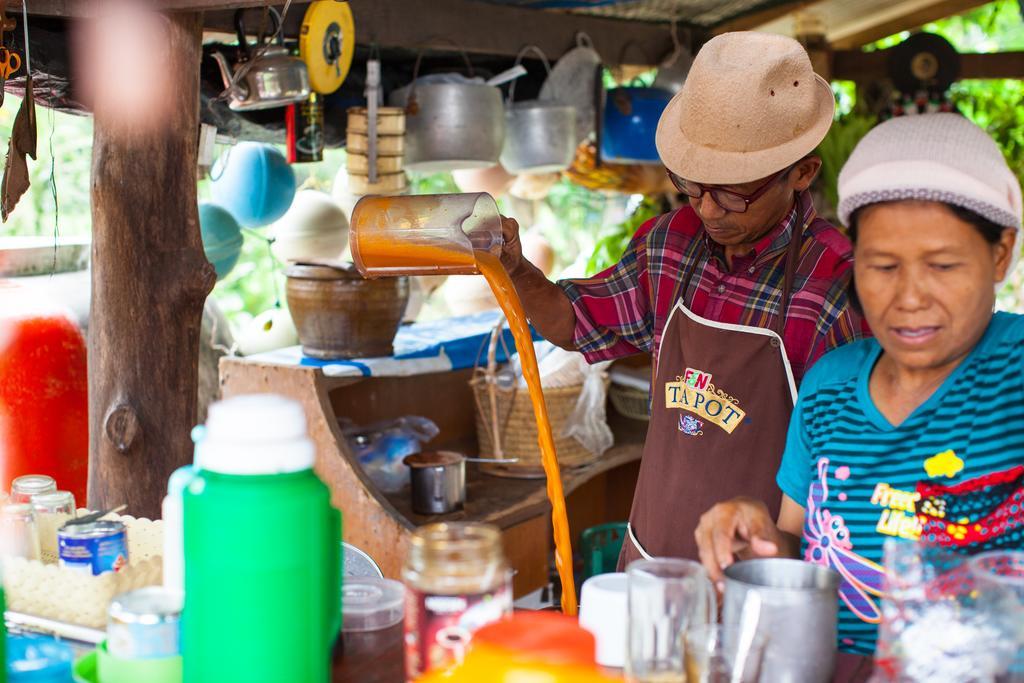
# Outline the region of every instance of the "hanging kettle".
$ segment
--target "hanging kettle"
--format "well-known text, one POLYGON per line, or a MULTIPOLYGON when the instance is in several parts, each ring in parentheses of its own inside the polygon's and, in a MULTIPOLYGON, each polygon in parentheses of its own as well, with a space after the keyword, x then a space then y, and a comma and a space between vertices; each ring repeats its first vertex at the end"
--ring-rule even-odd
POLYGON ((234 18, 242 60, 236 63, 233 70, 222 53, 214 51, 213 56, 217 62, 229 97, 229 108, 236 111, 247 111, 279 107, 306 100, 311 92, 308 69, 301 59, 291 56, 283 43, 283 35, 281 29, 281 16, 272 6, 269 11, 273 21, 273 34, 277 34, 277 44, 270 43, 251 48, 247 41, 242 9, 237 10, 234 18))

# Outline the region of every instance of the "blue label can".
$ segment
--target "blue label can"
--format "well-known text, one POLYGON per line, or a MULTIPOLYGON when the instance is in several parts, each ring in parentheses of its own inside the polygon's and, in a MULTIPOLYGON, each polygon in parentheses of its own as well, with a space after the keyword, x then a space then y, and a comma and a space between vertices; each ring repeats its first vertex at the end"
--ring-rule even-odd
POLYGON ((125 524, 118 521, 99 521, 91 523, 64 526, 58 532, 59 565, 74 570, 97 575, 112 571, 116 572, 122 570, 128 563, 128 551, 125 524))

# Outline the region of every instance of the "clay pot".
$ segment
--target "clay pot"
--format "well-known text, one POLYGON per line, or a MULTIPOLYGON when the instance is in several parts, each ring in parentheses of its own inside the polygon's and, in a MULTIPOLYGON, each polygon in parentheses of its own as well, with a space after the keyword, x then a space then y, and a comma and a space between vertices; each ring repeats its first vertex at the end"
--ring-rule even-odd
POLYGON ((407 277, 364 279, 352 264, 333 261, 298 262, 287 269, 286 296, 304 353, 312 358, 337 359, 389 356, 393 354, 393 343, 409 298, 409 282, 407 277))

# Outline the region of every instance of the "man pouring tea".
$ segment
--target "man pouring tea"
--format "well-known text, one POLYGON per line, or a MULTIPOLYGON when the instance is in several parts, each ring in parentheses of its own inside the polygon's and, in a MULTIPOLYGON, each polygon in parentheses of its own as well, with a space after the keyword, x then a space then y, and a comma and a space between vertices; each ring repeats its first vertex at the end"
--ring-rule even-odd
POLYGON ((798 385, 806 370, 825 352, 864 335, 863 320, 849 308, 846 292, 852 263, 851 243, 838 229, 816 215, 808 189, 822 163, 813 153, 831 125, 835 101, 829 84, 813 72, 808 55, 797 41, 777 35, 740 32, 720 35, 705 44, 696 57, 684 87, 669 103, 658 124, 656 147, 674 185, 689 200, 683 207, 652 219, 638 230, 619 263, 589 279, 552 282, 522 256, 516 222, 505 218, 503 260, 535 329, 553 343, 582 352, 591 363, 642 353, 652 355, 654 370, 650 422, 619 567, 642 556, 698 557, 693 533, 703 512, 722 499, 743 495, 777 504, 782 499, 775 480, 798 385))

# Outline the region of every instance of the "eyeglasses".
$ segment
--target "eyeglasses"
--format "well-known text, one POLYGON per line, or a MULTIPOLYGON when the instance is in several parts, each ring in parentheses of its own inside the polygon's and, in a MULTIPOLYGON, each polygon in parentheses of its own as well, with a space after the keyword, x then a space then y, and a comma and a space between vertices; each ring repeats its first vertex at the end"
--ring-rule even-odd
POLYGON ((681 178, 666 168, 670 179, 679 192, 693 199, 701 199, 705 193, 710 193, 713 199, 722 209, 734 213, 742 213, 747 211, 749 205, 765 194, 776 181, 785 176, 797 164, 793 164, 769 177, 766 181, 751 194, 745 195, 713 185, 706 185, 681 178))

